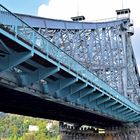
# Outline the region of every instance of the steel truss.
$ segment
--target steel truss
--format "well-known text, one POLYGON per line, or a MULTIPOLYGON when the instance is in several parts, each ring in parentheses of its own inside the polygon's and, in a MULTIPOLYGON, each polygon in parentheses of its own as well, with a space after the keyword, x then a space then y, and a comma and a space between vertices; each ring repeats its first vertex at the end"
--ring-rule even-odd
MULTIPOLYGON (((34 17, 26 15, 17 14, 21 18, 46 38, 52 42, 58 47, 63 50, 68 54, 75 59, 80 63, 86 68, 101 79, 108 84, 113 88, 126 97, 137 104, 140 99, 140 84, 139 75, 135 58, 131 42, 131 37, 134 33, 133 28, 133 24, 129 17, 110 21, 106 22, 89 23, 83 22, 73 22, 56 20, 34 17)), ((44 47, 46 42, 40 39, 40 36, 32 34, 32 30, 24 25, 20 25, 19 26, 17 22, 17 31, 31 42, 34 40, 35 43, 38 44, 40 50, 45 52, 44 47), (32 38, 33 35, 35 38, 32 38)), ((64 59, 65 61, 65 56, 61 55, 64 59)))
POLYGON ((110 116, 118 120, 133 122, 136 122, 140 120, 138 100, 139 94, 139 76, 133 51, 130 38, 133 34, 132 25, 129 18, 121 19, 117 19, 113 21, 99 23, 73 22, 55 20, 38 18, 39 17, 32 17, 25 15, 21 19, 0 5, 0 32, 1 36, 0 41, 0 64, 1 62, 0 70, 1 84, 9 86, 17 90, 29 93, 31 92, 35 97, 37 92, 38 96, 44 99, 48 98, 64 102, 77 108, 77 104, 85 110, 88 108, 92 111, 100 112, 104 116, 110 116))
MULTIPOLYGON (((87 29, 81 28, 83 29, 68 29, 66 25, 64 29, 48 28, 46 25, 46 28, 36 28, 37 31, 47 38, 57 46, 63 50, 83 65, 90 71, 96 75, 105 82, 115 89, 120 93, 132 101, 138 104, 139 97, 140 99, 139 76, 138 71, 134 54, 131 42, 131 35, 133 35, 132 24, 129 18, 127 21, 122 24, 116 25, 112 24, 111 26, 104 27, 98 26, 98 22, 96 25, 96 28, 87 29)), ((83 24, 85 23, 80 23, 83 24)))

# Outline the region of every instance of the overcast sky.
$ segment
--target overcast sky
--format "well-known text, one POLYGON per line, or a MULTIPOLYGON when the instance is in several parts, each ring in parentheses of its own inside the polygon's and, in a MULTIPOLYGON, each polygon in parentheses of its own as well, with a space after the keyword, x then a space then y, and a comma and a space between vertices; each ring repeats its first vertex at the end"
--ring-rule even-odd
POLYGON ((139 40, 140 34, 140 14, 139 16, 140 10, 140 1, 138 0, 89 0, 0 0, 0 3, 13 12, 20 13, 28 14, 32 15, 36 15, 50 18, 71 20, 70 19, 70 17, 78 15, 83 15, 85 16, 87 21, 92 21, 100 19, 110 18, 116 16, 115 10, 123 8, 130 8, 131 10, 131 18, 133 19, 134 23, 135 33, 132 39, 133 46, 135 53, 135 55, 140 69, 140 44, 139 40))

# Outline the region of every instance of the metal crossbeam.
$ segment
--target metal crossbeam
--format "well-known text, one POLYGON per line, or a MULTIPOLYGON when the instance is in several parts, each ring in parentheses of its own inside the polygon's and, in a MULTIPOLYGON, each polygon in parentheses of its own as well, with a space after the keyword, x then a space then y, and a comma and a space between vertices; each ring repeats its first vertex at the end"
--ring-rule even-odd
POLYGON ((72 85, 78 81, 76 78, 68 78, 66 79, 62 79, 52 82, 49 81, 45 86, 44 84, 45 91, 46 93, 50 93, 51 94, 57 92, 59 92, 64 89, 71 86, 72 85))
POLYGON ((132 112, 128 113, 124 116, 128 118, 130 118, 128 117, 135 115, 133 116, 137 115, 136 112, 132 112))
MULTIPOLYGON (((125 112, 125 110, 129 109, 127 108, 123 106, 122 108, 117 111, 118 113, 123 114, 121 113, 125 112)), ((131 110, 129 110, 129 111, 130 111, 131 110)))
POLYGON ((114 111, 122 107, 124 105, 120 104, 115 104, 117 105, 112 106, 112 111, 114 111))
POLYGON ((1 39, 0 40, 0 45, 1 43, 0 47, 1 45, 0 49, 3 49, 1 50, 6 51, 6 53, 11 53, 11 51, 1 39))
POLYGON ((43 68, 38 68, 38 69, 32 72, 28 73, 24 73, 20 75, 21 81, 22 81, 22 85, 26 86, 34 83, 41 80, 46 78, 58 72, 59 70, 59 68, 55 67, 45 68, 41 67, 43 68))
POLYGON ((128 120, 132 121, 136 121, 140 120, 140 115, 136 113, 136 114, 133 115, 128 117, 128 120))
POLYGON ((87 84, 83 83, 78 83, 74 84, 61 90, 57 91, 56 92, 56 96, 62 98, 64 98, 71 94, 73 94, 81 90, 82 90, 82 89, 87 87, 87 84))
POLYGON ((96 92, 90 96, 89 102, 91 103, 98 99, 98 98, 102 98, 100 97, 104 96, 104 94, 100 92, 96 92))
POLYGON ((111 100, 113 101, 105 103, 105 109, 112 108, 110 107, 114 105, 117 104, 117 101, 111 100))
POLYGON ((106 96, 97 100, 97 105, 101 105, 111 99, 109 98, 111 97, 106 96))
POLYGON ((134 122, 132 121, 136 122, 140 122, 140 116, 138 115, 137 117, 131 118, 130 117, 130 121, 131 121, 134 122))
POLYGON ((76 102, 79 104, 83 104, 82 105, 86 104, 89 100, 90 95, 93 94, 95 94, 93 93, 97 90, 95 89, 96 88, 92 89, 88 87, 86 88, 82 91, 80 91, 80 95, 76 102))
POLYGON ((128 110, 121 113, 121 114, 125 116, 126 114, 127 116, 127 114, 132 112, 132 110, 129 110, 128 108, 128 110))
POLYGON ((6 55, 6 57, 2 58, 0 61, 1 65, 2 64, 0 68, 0 71, 3 72, 16 66, 29 59, 32 57, 33 57, 31 52, 25 52, 17 53, 13 52, 10 54, 6 55))
POLYGON ((89 94, 95 94, 93 92, 97 91, 96 90, 96 88, 87 88, 82 92, 80 92, 80 99, 81 99, 86 97, 91 95, 89 94))

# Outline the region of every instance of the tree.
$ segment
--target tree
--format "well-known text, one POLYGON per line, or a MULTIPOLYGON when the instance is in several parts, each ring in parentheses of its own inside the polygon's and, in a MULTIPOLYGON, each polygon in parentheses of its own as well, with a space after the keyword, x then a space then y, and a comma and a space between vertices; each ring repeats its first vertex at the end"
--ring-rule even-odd
POLYGON ((46 140, 46 137, 45 133, 38 133, 36 137, 36 140, 46 140))
POLYGON ((48 120, 44 119, 35 118, 24 116, 15 115, 9 114, 5 114, 4 116, 0 117, 0 138, 2 138, 4 140, 60 140, 58 130, 58 123, 53 123, 52 129, 49 132, 46 128, 46 126, 48 122, 48 120), (29 134, 29 125, 35 125, 39 127, 39 131, 37 132, 30 132, 29 134))
POLYGON ((28 133, 24 135, 22 140, 37 140, 35 138, 35 134, 33 133, 28 133))
POLYGON ((16 125, 14 124, 15 125, 10 126, 11 136, 17 136, 18 134, 18 129, 16 125))

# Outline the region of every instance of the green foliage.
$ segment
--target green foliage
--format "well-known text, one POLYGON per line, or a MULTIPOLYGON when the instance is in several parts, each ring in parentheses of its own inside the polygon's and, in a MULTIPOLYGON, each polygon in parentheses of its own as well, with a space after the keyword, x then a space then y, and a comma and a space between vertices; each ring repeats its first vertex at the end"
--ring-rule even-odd
POLYGON ((58 122, 55 122, 52 126, 52 128, 49 132, 46 128, 46 126, 48 122, 48 120, 35 118, 23 116, 8 114, 5 115, 0 117, 0 139, 9 140, 60 140, 60 137, 58 133, 58 122), (39 131, 37 132, 29 132, 29 125, 35 125, 39 127, 39 131))
POLYGON ((35 140, 35 133, 28 133, 30 134, 26 134, 24 135, 22 140, 35 140))

